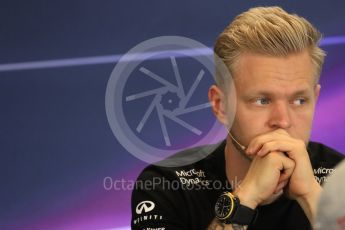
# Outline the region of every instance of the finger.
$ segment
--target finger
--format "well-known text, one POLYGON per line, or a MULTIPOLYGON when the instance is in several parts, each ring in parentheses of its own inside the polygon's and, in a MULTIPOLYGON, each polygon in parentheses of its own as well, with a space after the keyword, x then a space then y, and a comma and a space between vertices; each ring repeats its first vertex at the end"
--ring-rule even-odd
POLYGON ((279 193, 282 193, 284 191, 282 190, 277 190, 279 191, 274 191, 273 194, 275 195, 279 193))
POLYGON ((246 149, 247 154, 251 155, 256 153, 261 148, 264 143, 272 141, 277 139, 288 138, 290 137, 285 130, 279 129, 265 134, 260 135, 256 137, 251 141, 247 147, 247 151, 246 149))
POLYGON ((280 183, 282 181, 288 180, 291 176, 295 168, 295 162, 289 158, 284 155, 284 154, 280 152, 278 153, 281 157, 282 165, 282 171, 279 179, 280 183))
POLYGON ((306 145, 305 145, 304 141, 298 139, 294 139, 293 144, 292 142, 290 150, 281 150, 286 153, 288 157, 296 162, 298 158, 304 157, 309 158, 307 151, 306 145), (293 151, 293 149, 299 150, 297 151, 293 151), (303 150, 305 151, 300 151, 303 150))
MULTIPOLYGON (((290 171, 284 170, 283 171, 282 170, 278 181, 279 183, 286 180, 289 180, 292 174, 290 171)), ((293 173, 293 170, 292 171, 293 173)))
POLYGON ((263 144, 261 148, 257 153, 257 155, 261 157, 264 156, 269 153, 272 152, 276 151, 277 152, 287 152, 292 151, 294 147, 294 143, 290 140, 272 140, 274 141, 267 142, 263 144))
POLYGON ((283 189, 287 184, 289 180, 285 180, 279 183, 278 184, 274 192, 275 194, 281 191, 282 189, 283 191, 283 189))

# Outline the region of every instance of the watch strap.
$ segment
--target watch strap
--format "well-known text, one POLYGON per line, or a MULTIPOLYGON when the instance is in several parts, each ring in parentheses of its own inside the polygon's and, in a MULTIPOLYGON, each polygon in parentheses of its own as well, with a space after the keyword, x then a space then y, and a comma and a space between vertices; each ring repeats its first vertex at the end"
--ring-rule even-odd
POLYGON ((258 210, 256 209, 252 209, 239 203, 233 215, 229 220, 230 223, 234 223, 242 225, 250 225, 255 222, 256 219, 258 214, 258 210))

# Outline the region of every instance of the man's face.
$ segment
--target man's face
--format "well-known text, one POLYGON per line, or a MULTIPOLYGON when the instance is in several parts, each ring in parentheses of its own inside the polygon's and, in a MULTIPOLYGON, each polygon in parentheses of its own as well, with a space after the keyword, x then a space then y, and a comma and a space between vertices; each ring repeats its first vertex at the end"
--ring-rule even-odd
MULTIPOLYGON (((307 143, 309 139, 312 123, 314 110, 320 87, 315 81, 315 68, 307 51, 296 54, 292 54, 286 57, 274 57, 248 53, 242 54, 235 68, 234 80, 237 94, 237 105, 235 117, 231 131, 242 144, 247 146, 254 137, 274 130, 279 128, 284 129, 293 137, 303 140, 307 143)), ((230 99, 228 103, 232 103, 230 99)))

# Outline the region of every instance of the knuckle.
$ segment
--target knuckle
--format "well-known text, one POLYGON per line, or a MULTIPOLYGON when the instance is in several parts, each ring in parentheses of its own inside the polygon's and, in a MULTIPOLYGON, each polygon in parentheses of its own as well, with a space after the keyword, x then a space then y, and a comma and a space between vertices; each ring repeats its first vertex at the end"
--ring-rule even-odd
POLYGON ((270 148, 274 148, 277 144, 279 142, 275 141, 272 141, 268 143, 268 144, 270 148))
POLYGON ((279 162, 278 154, 275 154, 275 152, 272 152, 266 156, 267 161, 271 164, 275 164, 279 162))
POLYGON ((289 158, 287 158, 287 161, 290 167, 295 167, 295 161, 294 161, 289 158))
POLYGON ((263 144, 263 147, 270 148, 272 143, 273 142, 267 142, 263 144))

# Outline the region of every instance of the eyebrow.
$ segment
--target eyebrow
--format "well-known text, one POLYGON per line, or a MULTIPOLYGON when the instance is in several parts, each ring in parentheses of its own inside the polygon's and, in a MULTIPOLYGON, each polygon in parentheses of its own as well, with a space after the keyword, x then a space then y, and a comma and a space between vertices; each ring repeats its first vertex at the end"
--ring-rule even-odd
POLYGON ((302 89, 300 90, 299 90, 293 93, 293 96, 304 95, 309 95, 310 94, 310 90, 306 89, 302 89))
MULTIPOLYGON (((268 97, 274 95, 274 93, 270 91, 260 90, 252 92, 245 96, 248 97, 260 95, 261 96, 266 96, 268 97)), ((302 89, 295 91, 291 96, 293 97, 303 95, 310 95, 310 90, 308 89, 302 89)))

